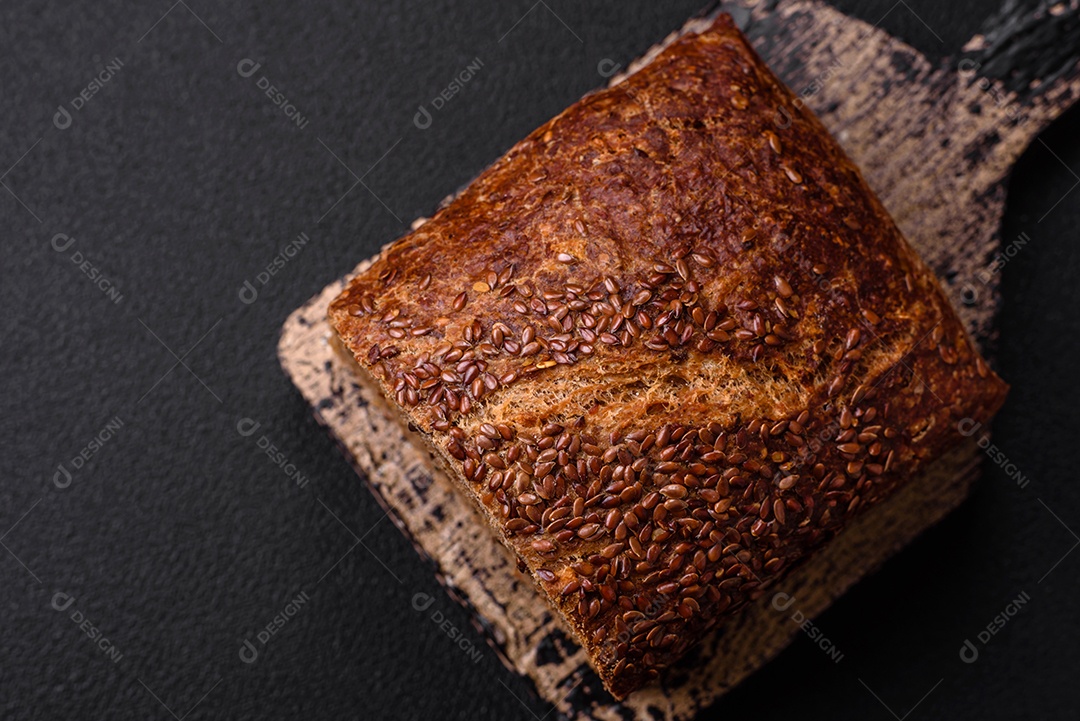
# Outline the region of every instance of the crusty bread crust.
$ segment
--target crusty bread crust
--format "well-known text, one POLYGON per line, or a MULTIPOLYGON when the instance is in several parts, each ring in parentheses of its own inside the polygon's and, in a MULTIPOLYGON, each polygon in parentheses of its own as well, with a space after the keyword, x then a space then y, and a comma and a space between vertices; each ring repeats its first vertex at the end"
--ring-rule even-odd
POLYGON ((678 39, 648 64, 613 87, 584 98, 522 140, 429 221, 392 245, 331 304, 329 318, 346 348, 441 459, 560 610, 609 690, 620 699, 682 655, 705 630, 746 604, 866 508, 882 501, 957 441, 960 419, 990 420, 1008 388, 982 361, 930 271, 911 249, 850 160, 822 126, 767 69, 727 16, 720 16, 707 30, 678 39))

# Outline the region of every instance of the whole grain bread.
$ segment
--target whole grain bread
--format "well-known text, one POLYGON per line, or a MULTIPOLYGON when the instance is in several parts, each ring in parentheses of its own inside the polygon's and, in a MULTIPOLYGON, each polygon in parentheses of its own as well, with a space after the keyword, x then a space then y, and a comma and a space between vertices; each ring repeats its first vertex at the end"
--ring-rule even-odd
POLYGON ((957 424, 964 419, 987 422, 1003 402, 1007 387, 980 358, 927 266, 916 256, 841 147, 767 68, 725 14, 705 31, 684 36, 615 86, 587 96, 519 142, 432 218, 393 244, 330 305, 330 321, 362 373, 427 443, 563 617, 613 696, 623 698, 681 656, 708 628, 737 611, 874 504, 881 503, 959 440, 957 424))

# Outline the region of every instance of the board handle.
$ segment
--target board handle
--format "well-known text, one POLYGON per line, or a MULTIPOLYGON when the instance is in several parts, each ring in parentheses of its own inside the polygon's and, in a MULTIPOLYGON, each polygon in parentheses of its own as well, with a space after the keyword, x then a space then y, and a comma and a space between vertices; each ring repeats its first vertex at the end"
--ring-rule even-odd
POLYGON ((990 116, 1006 122, 1027 143, 1080 98, 1080 0, 1041 0, 1034 8, 1015 0, 1006 0, 1000 9, 985 21, 980 32, 965 44, 960 54, 951 61, 964 86, 966 96, 977 104, 970 109, 974 114, 990 116))

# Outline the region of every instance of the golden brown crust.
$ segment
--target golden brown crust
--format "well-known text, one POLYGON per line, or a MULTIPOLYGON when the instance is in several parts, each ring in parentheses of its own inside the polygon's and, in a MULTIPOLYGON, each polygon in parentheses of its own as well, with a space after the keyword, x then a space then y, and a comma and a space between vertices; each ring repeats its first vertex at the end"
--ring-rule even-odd
POLYGON ((519 143, 429 221, 391 246, 330 305, 330 321, 361 367, 433 447, 572 626, 610 692, 621 698, 679 657, 707 629, 739 608, 845 526, 852 515, 880 501, 955 442, 959 419, 988 420, 1003 402, 1007 386, 985 367, 929 270, 913 252, 842 149, 766 68, 726 15, 704 32, 679 39, 649 64, 619 84, 582 99, 519 143))

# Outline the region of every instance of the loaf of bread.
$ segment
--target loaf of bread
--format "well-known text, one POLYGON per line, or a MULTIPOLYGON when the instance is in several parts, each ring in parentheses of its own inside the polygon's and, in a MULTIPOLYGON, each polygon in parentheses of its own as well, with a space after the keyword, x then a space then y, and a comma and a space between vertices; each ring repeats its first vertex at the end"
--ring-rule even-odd
POLYGON ((980 358, 928 267, 919 259, 841 148, 759 59, 728 16, 720 16, 706 31, 684 36, 615 86, 586 96, 517 144, 429 220, 391 245, 330 305, 330 321, 364 382, 375 386, 477 507, 573 632, 611 694, 622 699, 680 657, 707 630, 757 597, 869 507, 882 503, 958 440, 960 419, 987 422, 1003 402, 1007 387, 980 358))

